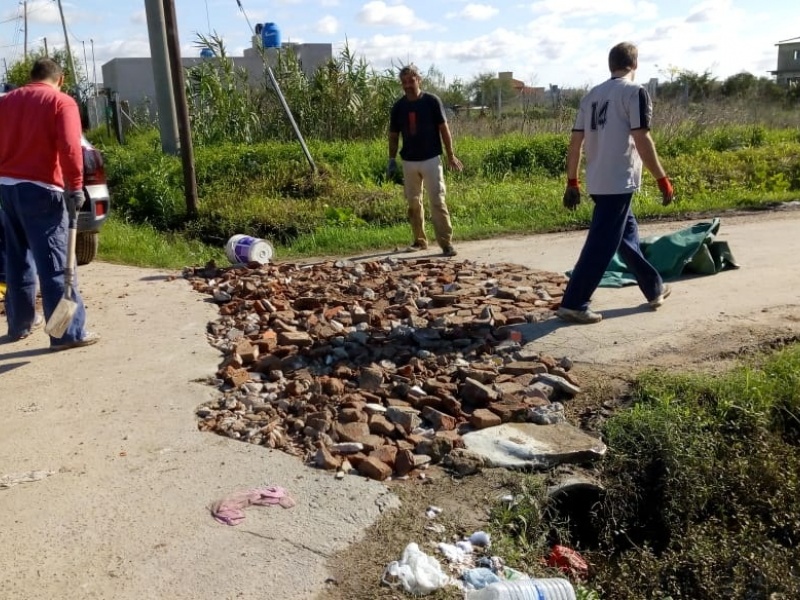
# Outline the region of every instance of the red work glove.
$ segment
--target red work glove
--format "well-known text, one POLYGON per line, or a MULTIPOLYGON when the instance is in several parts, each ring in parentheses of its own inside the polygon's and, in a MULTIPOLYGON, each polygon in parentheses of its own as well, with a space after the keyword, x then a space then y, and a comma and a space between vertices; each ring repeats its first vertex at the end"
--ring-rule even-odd
POLYGON ((667 206, 673 202, 674 198, 674 192, 672 184, 669 177, 665 176, 656 180, 662 195, 662 205, 667 206))
POLYGON ((581 196, 580 183, 578 179, 568 179, 567 186, 563 198, 563 206, 569 210, 574 210, 580 204, 581 196))

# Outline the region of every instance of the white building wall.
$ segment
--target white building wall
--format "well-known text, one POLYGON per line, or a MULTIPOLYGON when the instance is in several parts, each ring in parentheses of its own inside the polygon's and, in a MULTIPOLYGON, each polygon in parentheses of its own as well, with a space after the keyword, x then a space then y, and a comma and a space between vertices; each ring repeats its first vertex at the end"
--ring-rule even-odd
MULTIPOLYGON (((155 80, 150 57, 144 58, 116 58, 102 65, 104 87, 119 95, 120 101, 128 101, 132 107, 148 102, 155 102, 155 80)), ((317 69, 332 59, 332 44, 283 44, 284 47, 291 46, 297 56, 303 71, 308 77, 313 76, 317 69)), ((265 70, 261 57, 257 51, 250 49, 244 51, 244 57, 231 57, 235 66, 245 69, 252 84, 259 86, 263 85, 265 80, 265 70)), ((278 49, 267 49, 266 57, 271 67, 276 67, 278 49)), ((193 66, 207 59, 194 57, 181 59, 184 69, 193 66)))

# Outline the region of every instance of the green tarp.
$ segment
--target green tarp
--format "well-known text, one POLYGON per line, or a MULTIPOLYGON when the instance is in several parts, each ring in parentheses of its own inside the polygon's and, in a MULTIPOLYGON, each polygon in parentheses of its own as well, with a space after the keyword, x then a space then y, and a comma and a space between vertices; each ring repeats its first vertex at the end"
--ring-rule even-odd
MULTIPOLYGON (((727 242, 715 239, 720 226, 720 218, 715 218, 709 222, 700 222, 688 228, 666 235, 648 237, 641 240, 641 248, 644 255, 666 281, 684 274, 694 274, 709 275, 725 270, 739 267, 734 258, 727 242)), ((615 254, 599 286, 604 287, 619 287, 636 283, 635 279, 618 255, 615 254)))

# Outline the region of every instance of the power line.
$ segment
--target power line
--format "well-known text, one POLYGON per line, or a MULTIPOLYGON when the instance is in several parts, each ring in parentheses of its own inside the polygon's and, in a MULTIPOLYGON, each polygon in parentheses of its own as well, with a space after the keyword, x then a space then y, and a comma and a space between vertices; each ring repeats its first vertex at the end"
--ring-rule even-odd
MULTIPOLYGON (((0 24, 8 23, 13 21, 18 20, 21 18, 21 14, 18 16, 2 20, 0 20, 0 24)), ((39 7, 30 9, 29 8, 28 13, 29 15, 34 12, 42 10, 44 7, 40 5, 39 7)))

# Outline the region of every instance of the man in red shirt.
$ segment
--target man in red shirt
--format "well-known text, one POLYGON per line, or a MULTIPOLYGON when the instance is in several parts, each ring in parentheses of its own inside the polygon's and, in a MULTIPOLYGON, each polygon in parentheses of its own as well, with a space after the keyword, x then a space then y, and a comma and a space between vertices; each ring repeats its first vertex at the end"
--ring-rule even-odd
MULTIPOLYGON (((30 83, 5 95, 0 102, 0 198, 5 240, 7 293, 5 298, 9 337, 14 341, 24 338, 50 318, 64 293, 67 258, 68 202, 78 210, 84 201, 83 187, 80 115, 75 100, 60 91, 64 78, 62 68, 54 61, 44 57, 33 64, 30 83), (45 319, 35 312, 37 273, 45 319)), ((75 285, 72 299, 78 306, 69 328, 61 338, 50 338, 50 349, 61 350, 90 345, 98 341, 100 337, 85 330, 86 313, 83 301, 75 285)))

